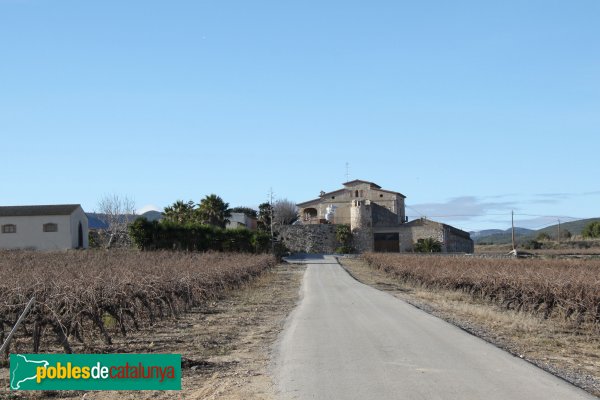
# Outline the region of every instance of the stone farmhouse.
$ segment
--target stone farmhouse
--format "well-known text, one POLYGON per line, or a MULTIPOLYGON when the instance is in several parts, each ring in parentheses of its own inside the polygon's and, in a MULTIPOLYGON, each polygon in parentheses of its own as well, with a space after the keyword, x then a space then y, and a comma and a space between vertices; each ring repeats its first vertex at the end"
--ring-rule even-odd
POLYGON ((62 250, 88 247, 88 219, 80 204, 68 204, 65 205, 4 206, 0 206, 0 249, 62 250))
POLYGON ((318 198, 298 204, 300 218, 298 226, 283 231, 282 239, 294 247, 294 236, 304 236, 300 241, 304 251, 329 250, 334 243, 331 238, 332 228, 309 227, 342 224, 349 224, 354 235, 354 247, 360 252, 368 251, 389 252, 411 252, 418 239, 433 238, 442 243, 442 252, 458 252, 473 253, 474 246, 469 234, 446 224, 424 219, 408 222, 405 211, 405 196, 401 193, 384 189, 375 183, 361 180, 354 180, 343 184, 343 188, 330 192, 321 192, 318 198), (318 243, 306 243, 307 238, 312 238, 313 242, 321 240, 325 248, 319 249, 318 243))

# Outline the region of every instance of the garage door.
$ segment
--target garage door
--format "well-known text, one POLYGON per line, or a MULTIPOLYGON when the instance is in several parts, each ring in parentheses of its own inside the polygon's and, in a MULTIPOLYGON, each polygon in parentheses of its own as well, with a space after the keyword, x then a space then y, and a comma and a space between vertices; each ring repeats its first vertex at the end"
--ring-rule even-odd
POLYGON ((399 252, 399 233, 376 233, 374 236, 374 250, 377 252, 399 252))

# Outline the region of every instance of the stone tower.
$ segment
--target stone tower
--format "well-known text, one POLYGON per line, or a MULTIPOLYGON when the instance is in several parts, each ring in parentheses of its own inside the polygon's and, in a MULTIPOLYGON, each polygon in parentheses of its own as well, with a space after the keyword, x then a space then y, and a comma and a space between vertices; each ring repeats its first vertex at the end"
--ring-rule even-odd
POLYGON ((369 200, 353 200, 350 212, 350 225, 353 236, 353 242, 355 250, 359 252, 373 251, 374 247, 374 239, 372 223, 372 209, 369 200))

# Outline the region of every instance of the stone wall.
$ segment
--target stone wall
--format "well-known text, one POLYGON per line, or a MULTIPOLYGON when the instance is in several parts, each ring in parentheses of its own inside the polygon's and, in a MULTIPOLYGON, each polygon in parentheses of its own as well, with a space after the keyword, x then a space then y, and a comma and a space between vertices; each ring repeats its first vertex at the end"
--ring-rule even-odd
POLYGON ((445 252, 451 252, 474 253, 474 243, 470 236, 464 232, 450 226, 444 226, 445 233, 444 231, 445 240, 444 242, 445 252))
MULTIPOLYGON (((436 224, 415 225, 407 224, 399 229, 400 249, 401 252, 408 252, 413 251, 413 247, 418 239, 432 238, 443 244, 444 242, 444 233, 440 226, 436 224)), ((441 251, 445 251, 444 245, 441 251)))
POLYGON ((362 228, 360 229, 356 229, 352 231, 353 235, 353 241, 352 245, 355 252, 359 253, 370 252, 374 250, 374 237, 373 230, 369 228, 362 228))
POLYGON ((372 214, 373 212, 372 203, 360 200, 356 200, 352 202, 351 213, 351 230, 353 234, 353 247, 356 252, 361 253, 375 250, 374 249, 374 239, 372 223, 373 219, 372 214))
POLYGON ((387 227, 398 226, 400 222, 398 214, 383 206, 379 205, 375 203, 371 203, 372 211, 372 223, 373 227, 387 227))
MULTIPOLYGON (((431 221, 425 220, 423 221, 414 221, 396 228, 386 230, 386 232, 399 232, 400 252, 410 252, 418 239, 427 238, 433 238, 442 243, 442 252, 473 253, 474 249, 473 242, 467 233, 447 225, 431 221)), ((340 245, 336 238, 336 224, 317 224, 313 225, 293 225, 278 227, 278 239, 293 253, 333 254, 340 245)), ((353 207, 354 226, 352 230, 353 236, 353 246, 357 252, 372 251, 374 246, 373 228, 362 219, 370 214, 368 207, 353 207)))
POLYGON ((320 224, 316 225, 292 225, 282 226, 278 228, 278 234, 277 238, 283 243, 290 252, 295 253, 332 254, 340 245, 336 239, 336 225, 330 224, 320 224))
POLYGON ((400 252, 409 252, 413 250, 414 243, 419 239, 432 238, 438 241, 442 244, 442 252, 447 253, 457 252, 470 253, 474 253, 474 244, 468 233, 448 225, 428 220, 416 220, 401 226, 399 230, 400 248, 400 252))

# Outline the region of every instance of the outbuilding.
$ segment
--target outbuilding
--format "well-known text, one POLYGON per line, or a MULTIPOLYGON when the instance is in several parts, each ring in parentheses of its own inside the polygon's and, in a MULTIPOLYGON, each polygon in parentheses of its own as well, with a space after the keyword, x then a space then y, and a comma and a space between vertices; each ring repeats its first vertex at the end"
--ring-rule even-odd
POLYGON ((63 205, 1 206, 0 207, 0 249, 60 250, 65 249, 88 248, 88 219, 80 204, 65 204, 63 205))

